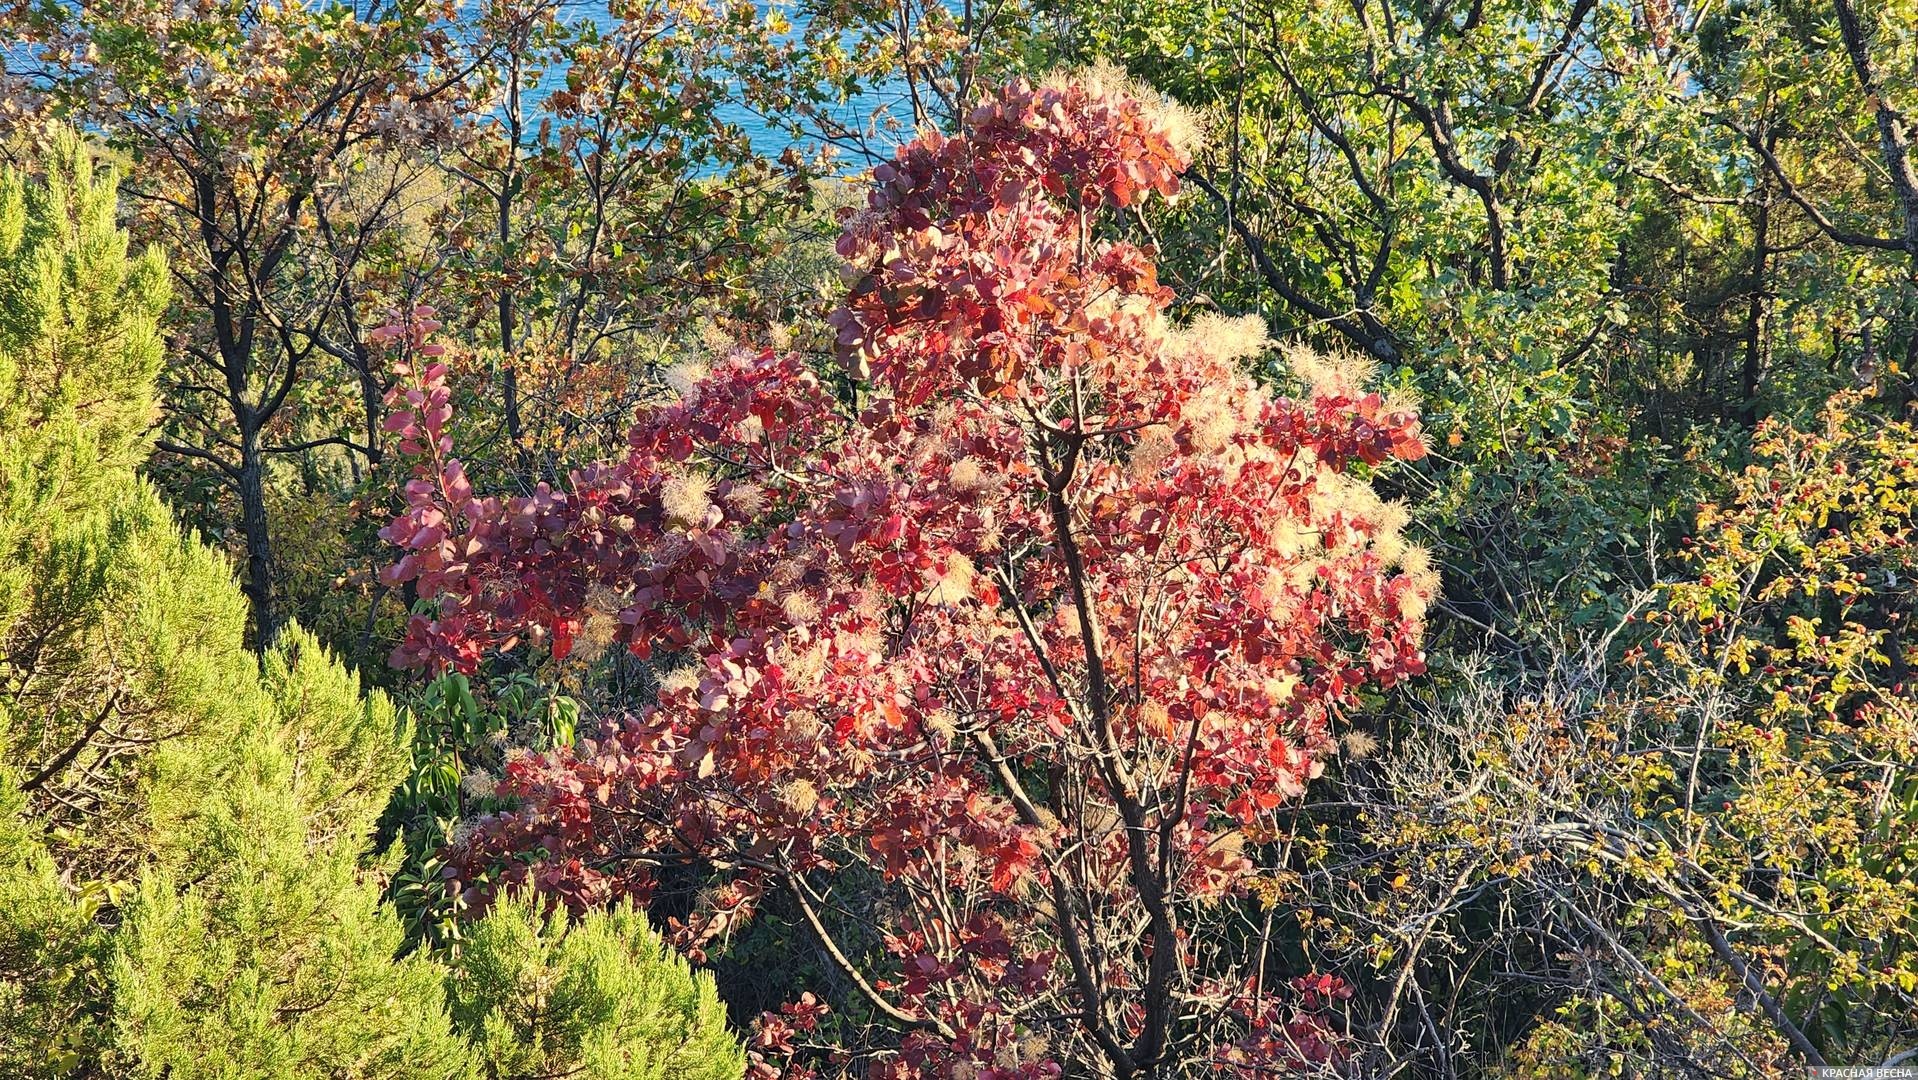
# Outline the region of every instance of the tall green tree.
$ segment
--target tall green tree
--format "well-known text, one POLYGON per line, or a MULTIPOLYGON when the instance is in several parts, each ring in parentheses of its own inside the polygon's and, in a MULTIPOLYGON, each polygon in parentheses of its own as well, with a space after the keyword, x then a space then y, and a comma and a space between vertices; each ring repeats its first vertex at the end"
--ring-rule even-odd
POLYGON ((188 488, 218 507, 203 520, 237 537, 257 648, 270 648, 288 617, 271 519, 273 472, 326 447, 356 470, 378 462, 379 402, 386 376, 371 367, 357 320, 375 297, 370 268, 392 246, 400 221, 435 189, 419 182, 424 163, 411 151, 444 135, 458 99, 460 76, 436 64, 451 8, 437 0, 372 0, 319 4, 234 0, 184 7, 155 0, 119 4, 17 5, 0 15, 15 93, 33 96, 54 114, 98 132, 139 166, 128 178, 134 228, 165 246, 178 295, 181 347, 168 358, 163 396, 169 422, 158 445, 187 470, 188 488))
MULTIPOLYGON (((406 729, 382 694, 363 696, 357 679, 296 624, 259 657, 247 649, 248 606, 222 555, 183 533, 136 467, 150 450, 168 275, 155 253, 132 257, 116 220, 118 176, 93 165, 87 144, 70 132, 54 134, 42 177, 0 173, 0 908, 0 1074, 33 1076, 455 1078, 492 1065, 502 1050, 454 1025, 447 985, 480 987, 490 1009, 510 1010, 547 992, 493 970, 479 978, 424 952, 398 958, 404 933, 365 857, 376 821, 408 766, 406 729)), ((557 922, 541 928, 564 969, 632 996, 610 1010, 565 1018, 566 1037, 601 1060, 661 1061, 710 1050, 716 1077, 740 1057, 709 984, 659 957, 657 942, 635 916, 574 931, 557 922), (626 979, 597 958, 625 949, 644 972, 626 979)), ((481 935, 521 925, 527 916, 510 911, 480 923, 481 935)))
POLYGON ((394 963, 400 930, 359 864, 366 837, 402 767, 401 732, 383 698, 362 699, 356 679, 296 632, 259 662, 244 646, 247 607, 222 557, 183 534, 135 467, 149 447, 166 277, 156 254, 131 258, 116 218, 118 176, 95 168, 78 136, 57 134, 44 180, 0 180, 0 295, 6 298, 0 353, 0 466, 3 470, 4 600, 0 600, 0 742, 8 747, 0 797, 8 813, 0 889, 19 901, 0 914, 8 1071, 79 1075, 447 1077, 466 1073, 470 1053, 448 1024, 437 968, 425 959, 394 963))

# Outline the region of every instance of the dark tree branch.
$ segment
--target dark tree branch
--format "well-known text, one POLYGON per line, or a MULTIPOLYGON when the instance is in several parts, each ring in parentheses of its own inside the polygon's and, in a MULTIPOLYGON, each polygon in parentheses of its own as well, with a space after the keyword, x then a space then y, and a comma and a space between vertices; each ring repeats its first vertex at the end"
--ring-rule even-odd
POLYGON ((1314 320, 1331 327, 1370 355, 1387 362, 1399 361, 1401 353, 1382 324, 1368 312, 1361 310, 1352 314, 1340 314, 1294 287, 1273 262, 1263 242, 1230 207, 1227 198, 1209 178, 1195 168, 1185 172, 1185 178, 1203 191, 1226 212, 1230 229, 1245 249, 1268 286, 1289 304, 1314 320))
POLYGON ((199 448, 160 439, 155 442, 156 448, 166 452, 209 462, 229 477, 237 478, 239 469, 210 452, 199 448))
POLYGON ((1902 208, 1904 223, 1903 249, 1918 257, 1918 169, 1913 168, 1909 121, 1894 105, 1875 66, 1865 32, 1851 0, 1833 0, 1846 50, 1868 106, 1872 108, 1880 135, 1881 154, 1902 208))

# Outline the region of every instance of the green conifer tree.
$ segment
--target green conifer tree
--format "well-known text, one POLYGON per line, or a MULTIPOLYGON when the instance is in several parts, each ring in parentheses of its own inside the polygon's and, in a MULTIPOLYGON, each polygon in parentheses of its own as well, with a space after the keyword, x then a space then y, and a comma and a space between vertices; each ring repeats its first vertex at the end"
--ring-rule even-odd
POLYGON ((152 748, 218 730, 245 706, 237 699, 252 665, 230 627, 237 605, 221 557, 180 535, 157 498, 135 475, 154 407, 153 386, 163 355, 157 319, 168 299, 164 266, 156 252, 131 259, 116 223, 115 177, 93 169, 78 136, 56 133, 42 178, 30 182, 16 170, 0 171, 0 763, 0 1073, 53 1076, 104 1065, 109 1055, 111 928, 149 844, 142 766, 152 748))
POLYGON ((357 681, 302 634, 260 661, 244 649, 245 606, 223 557, 182 533, 135 467, 145 456, 163 344, 157 321, 168 299, 164 266, 155 252, 132 258, 115 220, 117 177, 95 167, 77 134, 53 135, 43 178, 0 175, 0 739, 7 764, 0 782, 0 1073, 19 1075, 454 1077, 470 1071, 471 1050, 448 1024, 439 968, 425 957, 394 961, 401 932, 359 862, 371 825, 404 764, 402 733, 383 698, 362 699, 357 681))
POLYGON ((224 557, 183 532, 136 468, 146 455, 164 344, 158 322, 168 301, 166 268, 157 252, 132 257, 116 219, 117 179, 73 132, 53 132, 41 177, 0 170, 0 1076, 451 1079, 534 1058, 495 1042, 499 1017, 524 1018, 527 998, 562 1002, 565 1013, 515 1028, 536 1039, 538 1060, 581 1063, 594 1077, 737 1077, 743 1063, 709 979, 695 979, 632 911, 523 934, 531 915, 510 906, 479 924, 478 970, 454 969, 421 952, 401 959, 402 928, 363 861, 375 822, 407 766, 406 732, 383 695, 363 696, 357 679, 295 627, 263 658, 245 648, 246 605, 224 557), (533 942, 558 982, 504 974, 505 942, 533 942), (447 1005, 451 986, 463 1020, 456 1029, 447 1005))
POLYGON ((582 1080, 737 1080, 746 1065, 739 1045, 726 1030, 724 1012, 709 974, 692 972, 686 961, 666 948, 641 913, 624 904, 609 911, 593 911, 569 927, 563 911, 542 917, 531 900, 508 897, 502 900, 467 934, 449 990, 455 1022, 477 1044, 486 1080, 530 1080, 537 1077, 569 1076, 582 1080))

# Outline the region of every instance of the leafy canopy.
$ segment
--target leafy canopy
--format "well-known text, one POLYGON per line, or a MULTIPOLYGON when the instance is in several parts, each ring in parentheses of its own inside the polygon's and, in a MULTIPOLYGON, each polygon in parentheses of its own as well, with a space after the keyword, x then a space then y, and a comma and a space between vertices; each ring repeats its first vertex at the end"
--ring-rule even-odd
POLYGON ((451 394, 429 312, 396 322, 379 335, 419 370, 394 396, 391 426, 417 464, 404 511, 383 534, 404 552, 386 577, 427 599, 395 661, 473 670, 489 650, 542 641, 558 656, 612 639, 668 668, 655 698, 582 745, 514 760, 499 786, 519 807, 478 821, 455 855, 473 892, 527 881, 580 907, 654 893, 659 865, 699 859, 727 874, 677 933, 693 949, 738 923, 769 893, 789 901, 877 1014, 909 1032, 888 1068, 943 1069, 1011 1054, 1031 1076, 1094 1057, 1118 1073, 1212 1051, 1264 1061, 1286 1041, 1281 1004, 1244 960, 1207 947, 1206 919, 1253 874, 1248 850, 1335 751, 1331 723, 1360 693, 1422 672, 1421 618, 1435 587, 1424 558, 1397 535, 1406 512, 1376 497, 1364 478, 1376 465, 1425 453, 1412 409, 1364 389, 1353 367, 1295 354, 1303 395, 1277 398, 1237 365, 1268 346, 1256 319, 1173 325, 1148 252, 1106 234, 1113 213, 1174 192, 1189 151, 1182 117, 1103 71, 1076 79, 1006 85, 973 112, 960 136, 925 135, 875 171, 866 208, 847 217, 839 248, 857 280, 834 318, 841 370, 819 371, 802 355, 743 349, 677 377, 678 398, 642 409, 625 455, 519 497, 476 493, 451 445, 451 394), (838 888, 884 893, 871 951, 841 945, 830 911, 838 888), (1223 1008, 1235 1025, 1200 1025, 1223 1008))

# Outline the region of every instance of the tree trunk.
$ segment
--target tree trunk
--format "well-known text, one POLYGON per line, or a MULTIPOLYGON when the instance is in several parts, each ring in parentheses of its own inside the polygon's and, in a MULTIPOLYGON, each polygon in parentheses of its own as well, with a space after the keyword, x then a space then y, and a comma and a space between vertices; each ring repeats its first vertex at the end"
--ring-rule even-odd
POLYGON ((1748 305, 1745 328, 1744 357, 1741 381, 1743 422, 1748 426, 1755 426, 1759 419, 1759 391, 1766 359, 1764 345, 1765 329, 1770 206, 1769 194, 1761 190, 1754 221, 1754 243, 1750 269, 1748 305))
MULTIPOLYGON (((502 283, 497 302, 499 342, 503 372, 502 384, 504 417, 508 437, 513 450, 514 461, 523 484, 532 484, 532 464, 525 438, 517 376, 517 318, 512 285, 502 283)), ((508 174, 502 181, 498 203, 497 226, 502 270, 512 255, 512 228, 517 169, 514 161, 508 174)), ((511 153, 518 154, 518 138, 516 129, 511 153)), ((512 81, 516 102, 517 78, 512 81)))
POLYGON ((364 438, 369 468, 377 468, 383 459, 382 440, 382 425, 385 414, 384 400, 385 391, 374 372, 373 361, 370 350, 364 342, 362 334, 352 345, 353 352, 358 359, 355 374, 361 390, 364 424, 364 438))
POLYGON ((246 550, 246 579, 244 589, 251 605, 256 649, 263 652, 274 646, 280 629, 272 571, 271 544, 264 491, 264 463, 258 433, 250 424, 242 428, 241 463, 235 480, 241 505, 241 524, 246 550))

